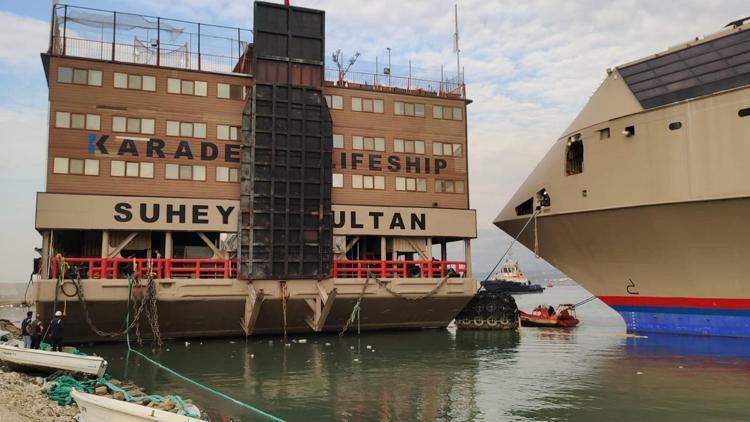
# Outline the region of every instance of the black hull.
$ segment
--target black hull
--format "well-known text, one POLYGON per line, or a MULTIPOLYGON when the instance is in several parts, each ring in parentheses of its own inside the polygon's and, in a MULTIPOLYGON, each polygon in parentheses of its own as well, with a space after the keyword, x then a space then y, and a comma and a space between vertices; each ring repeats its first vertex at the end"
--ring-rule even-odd
POLYGON ((488 281, 481 283, 485 290, 497 293, 513 293, 517 294, 526 293, 542 293, 545 288, 537 284, 533 284, 529 285, 510 282, 488 281))

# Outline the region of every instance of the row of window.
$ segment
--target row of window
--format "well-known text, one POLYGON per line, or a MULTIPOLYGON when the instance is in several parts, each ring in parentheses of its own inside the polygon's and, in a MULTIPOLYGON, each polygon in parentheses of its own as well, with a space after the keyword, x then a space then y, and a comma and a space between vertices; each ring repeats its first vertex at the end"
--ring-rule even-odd
MULTIPOLYGON (((371 175, 363 175, 353 174, 351 177, 351 189, 360 189, 385 190, 385 176, 371 175)), ((410 177, 395 177, 395 187, 396 191, 402 191, 427 192, 427 180, 424 178, 410 177)), ((456 193, 463 194, 465 191, 465 181, 441 180, 434 180, 434 192, 439 193, 456 193)), ((333 173, 332 180, 332 186, 335 188, 344 188, 344 175, 340 173, 333 173)))
MULTIPOLYGON (((58 67, 57 74, 57 81, 61 83, 67 83, 83 85, 102 86, 102 72, 99 70, 64 67, 58 67)), ((113 72, 113 88, 128 89, 155 92, 157 88, 156 77, 151 75, 142 75, 119 72, 113 72)), ((204 81, 167 78, 167 93, 174 94, 200 96, 208 96, 208 83, 204 81)), ((247 93, 247 87, 241 85, 221 83, 217 83, 217 98, 228 99, 245 100, 247 93)))
MULTIPOLYGON (((363 112, 380 113, 384 113, 384 103, 382 99, 372 99, 353 97, 351 99, 351 107, 352 111, 363 112)), ((425 117, 425 104, 419 103, 411 103, 399 101, 394 101, 394 114, 397 115, 417 117, 425 117)), ((432 115, 434 119, 455 120, 462 120, 463 108, 433 105, 432 108, 432 115)), ((325 95, 324 97, 329 108, 339 110, 343 110, 343 97, 339 95, 325 95)))
MULTIPOLYGON (((65 112, 55 112, 55 127, 60 128, 85 129, 97 131, 101 130, 101 116, 96 114, 89 114, 65 112)), ((155 131, 155 119, 118 116, 113 116, 111 131, 116 132, 153 135, 155 131)), ((207 127, 206 123, 192 122, 166 121, 166 132, 167 136, 191 137, 205 139, 207 127)), ((216 129, 216 137, 220 140, 238 140, 240 128, 236 126, 217 124, 216 129)))
MULTIPOLYGON (((385 151, 385 138, 377 137, 365 137, 364 136, 352 136, 352 149, 357 150, 380 151, 385 151)), ((416 140, 393 139, 393 151, 399 153, 404 153, 425 154, 425 141, 416 140)), ((434 155, 439 156, 463 157, 463 145, 458 143, 449 143, 433 141, 432 143, 434 155)), ((333 147, 341 149, 345 147, 343 135, 337 134, 333 134, 333 147)))
MULTIPOLYGON (((55 157, 53 161, 53 173, 96 176, 100 174, 98 159, 77 159, 61 157, 55 157)), ((154 178, 154 162, 136 162, 113 160, 110 163, 110 177, 154 178)), ((183 180, 206 181, 206 166, 198 165, 165 164, 165 179, 183 180)), ((215 167, 216 172, 215 181, 220 182, 239 182, 239 168, 215 167)))

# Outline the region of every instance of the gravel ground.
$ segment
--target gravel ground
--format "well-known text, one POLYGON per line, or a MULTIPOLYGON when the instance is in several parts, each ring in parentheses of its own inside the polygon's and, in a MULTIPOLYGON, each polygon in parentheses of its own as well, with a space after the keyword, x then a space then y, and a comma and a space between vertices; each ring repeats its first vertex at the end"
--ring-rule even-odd
POLYGON ((63 407, 48 399, 45 386, 42 379, 11 371, 6 368, 0 368, 0 420, 17 422, 52 421, 72 421, 74 416, 79 412, 75 404, 63 407))

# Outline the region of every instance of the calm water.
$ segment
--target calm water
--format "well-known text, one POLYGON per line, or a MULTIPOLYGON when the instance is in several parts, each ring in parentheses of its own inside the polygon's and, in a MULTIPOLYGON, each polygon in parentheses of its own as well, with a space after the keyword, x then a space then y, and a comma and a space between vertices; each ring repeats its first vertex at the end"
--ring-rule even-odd
MULTIPOLYGON (((621 318, 598 301, 584 305, 577 313, 583 325, 568 331, 526 328, 519 332, 471 332, 452 329, 339 336, 331 335, 289 337, 289 341, 307 339, 305 344, 293 343, 287 348, 279 339, 221 340, 171 342, 153 355, 167 365, 203 383, 288 420, 382 421, 387 420, 471 420, 482 421, 529 420, 622 421, 639 420, 681 421, 698 420, 748 420, 750 416, 750 342, 746 340, 672 336, 626 337, 621 318)), ((254 420, 236 406, 204 394, 168 376, 133 356, 125 358, 123 345, 84 346, 83 351, 99 353, 109 359, 112 376, 131 379, 151 392, 163 394, 177 393, 191 398, 208 409, 215 421, 226 415, 236 420, 254 420)), ((573 285, 551 287, 544 294, 516 296, 520 307, 527 310, 539 303, 577 302, 590 296, 585 290, 573 285)))

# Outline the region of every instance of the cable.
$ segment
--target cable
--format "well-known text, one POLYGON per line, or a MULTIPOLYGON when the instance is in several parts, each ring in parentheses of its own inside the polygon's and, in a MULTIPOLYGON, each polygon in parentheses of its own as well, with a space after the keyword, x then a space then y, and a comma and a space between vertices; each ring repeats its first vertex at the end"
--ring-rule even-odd
POLYGON ((524 225, 521 230, 513 240, 508 247, 505 252, 492 269, 487 276, 481 283, 484 284, 484 282, 488 281, 491 276, 503 260, 513 246, 528 226, 532 220, 534 220, 541 210, 542 207, 538 207, 524 225))

